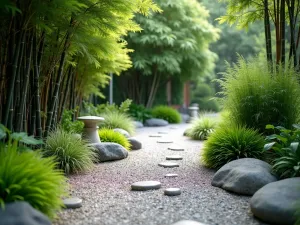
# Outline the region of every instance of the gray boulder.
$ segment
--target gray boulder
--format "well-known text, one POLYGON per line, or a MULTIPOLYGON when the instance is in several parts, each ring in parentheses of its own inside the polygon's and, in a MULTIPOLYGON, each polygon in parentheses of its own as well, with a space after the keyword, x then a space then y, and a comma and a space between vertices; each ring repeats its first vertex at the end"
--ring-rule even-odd
POLYGON ((125 130, 120 128, 116 128, 112 130, 114 130, 114 131, 123 135, 127 138, 131 137, 130 136, 129 132, 128 132, 125 130))
POLYGON ((14 203, 10 203, 6 204, 4 209, 3 210, 0 206, 0 225, 51 225, 51 221, 43 214, 39 211, 33 208, 29 203, 25 202, 12 202, 14 203))
POLYGON ((190 120, 190 116, 187 114, 181 114, 182 122, 186 123, 190 120))
POLYGON ((120 144, 108 142, 104 142, 100 143, 95 143, 91 145, 96 149, 96 151, 98 154, 98 158, 99 162, 111 161, 123 159, 127 157, 128 155, 128 151, 122 146, 120 144))
POLYGON ((140 128, 144 127, 143 123, 139 121, 134 121, 134 124, 136 128, 140 128))
POLYGON ((292 225, 296 223, 295 215, 297 206, 299 209, 300 193, 300 177, 296 178, 292 178, 286 179, 268 184, 257 191, 250 200, 250 204, 251 210, 255 216, 264 221, 268 223, 274 224, 287 225, 292 225))
POLYGON ((131 146, 131 150, 138 150, 142 148, 142 143, 135 138, 128 138, 129 143, 130 141, 131 146))
POLYGON ((152 118, 153 119, 149 119, 145 121, 145 126, 154 127, 167 126, 169 124, 168 121, 162 119, 152 118))
POLYGON ((261 160, 256 159, 252 158, 245 158, 232 161, 220 168, 216 173, 213 178, 212 183, 213 186, 219 187, 225 190, 245 195, 252 195, 258 190, 262 187, 269 183, 277 181, 277 178, 271 174, 271 165, 261 160))

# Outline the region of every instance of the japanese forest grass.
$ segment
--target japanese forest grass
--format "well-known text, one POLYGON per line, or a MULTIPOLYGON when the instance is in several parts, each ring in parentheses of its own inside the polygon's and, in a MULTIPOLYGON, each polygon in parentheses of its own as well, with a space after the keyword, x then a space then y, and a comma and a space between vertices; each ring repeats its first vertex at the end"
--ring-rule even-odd
POLYGON ((294 124, 299 122, 300 114, 300 87, 297 74, 293 69, 285 68, 279 66, 271 72, 271 70, 266 62, 258 58, 255 58, 248 61, 240 57, 237 64, 228 67, 227 71, 223 74, 223 78, 218 80, 223 90, 220 94, 224 95, 223 102, 225 111, 226 109, 230 114, 230 118, 234 124, 241 125, 259 130, 261 133, 265 132, 265 126, 268 124, 280 125, 290 129, 293 123, 294 124))
POLYGON ((110 142, 117 143, 124 147, 125 149, 130 150, 131 146, 131 145, 127 138, 122 134, 114 131, 114 130, 106 128, 103 128, 98 131, 101 142, 110 142))

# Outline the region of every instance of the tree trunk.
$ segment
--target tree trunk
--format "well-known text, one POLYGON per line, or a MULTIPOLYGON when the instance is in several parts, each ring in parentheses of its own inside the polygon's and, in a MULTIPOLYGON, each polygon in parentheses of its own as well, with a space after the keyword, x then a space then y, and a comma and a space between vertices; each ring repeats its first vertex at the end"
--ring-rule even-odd
POLYGON ((264 0, 264 18, 265 34, 266 52, 267 56, 267 60, 270 64, 272 68, 272 45, 271 36, 270 25, 269 10, 269 6, 268 0, 264 0))

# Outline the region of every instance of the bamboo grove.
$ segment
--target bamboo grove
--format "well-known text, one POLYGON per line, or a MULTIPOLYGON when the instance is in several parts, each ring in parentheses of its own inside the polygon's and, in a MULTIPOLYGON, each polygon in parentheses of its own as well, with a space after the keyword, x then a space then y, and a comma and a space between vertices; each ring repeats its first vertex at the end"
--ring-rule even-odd
POLYGON ((25 131, 32 135, 39 137, 47 136, 47 132, 55 127, 60 120, 64 109, 72 109, 81 104, 83 98, 92 94, 101 95, 98 88, 108 83, 108 73, 118 74, 132 65, 128 54, 130 50, 126 48, 126 43, 123 38, 130 31, 139 31, 140 27, 132 20, 135 13, 148 14, 149 10, 159 11, 158 7, 150 0, 67 0, 3 0, 0 4, 0 122, 11 130, 18 131, 25 131))
POLYGON ((280 64, 284 64, 287 62, 297 70, 299 70, 300 62, 299 48, 300 36, 300 27, 299 23, 300 3, 298 0, 220 0, 228 3, 227 13, 228 14, 219 18, 220 22, 228 22, 232 24, 237 22, 239 27, 248 27, 253 22, 259 20, 264 21, 266 58, 271 63, 280 64))

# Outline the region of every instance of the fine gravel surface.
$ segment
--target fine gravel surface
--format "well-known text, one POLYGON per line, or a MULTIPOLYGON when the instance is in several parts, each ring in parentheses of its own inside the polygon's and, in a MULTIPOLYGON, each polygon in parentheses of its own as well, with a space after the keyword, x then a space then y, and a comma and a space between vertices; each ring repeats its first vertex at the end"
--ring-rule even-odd
POLYGON ((265 224, 252 217, 249 206, 249 197, 235 195, 218 188, 211 186, 211 181, 215 171, 208 169, 200 165, 200 154, 203 142, 191 140, 183 136, 183 132, 187 128, 187 124, 173 126, 153 128, 142 128, 138 129, 135 137, 143 143, 143 149, 130 152, 128 158, 118 161, 97 164, 95 169, 87 174, 69 176, 69 181, 72 191, 72 195, 83 199, 83 207, 76 209, 66 209, 61 212, 58 219, 54 221, 53 225, 170 225, 180 220, 195 220, 210 225, 252 225, 265 224), (131 191, 131 183, 145 180, 160 181, 162 185, 161 189, 141 192, 137 191, 131 191), (183 160, 176 160, 180 167, 172 168, 158 167, 158 163, 166 161, 165 157, 173 154, 183 156, 183 160), (170 144, 156 142, 165 138, 184 147, 186 151, 172 151, 167 149, 170 144), (182 193, 178 196, 165 196, 163 190, 167 188, 180 188, 182 193), (162 134, 163 137, 149 137, 149 134, 154 134, 164 131, 169 134, 162 134), (169 173, 177 173, 179 177, 163 177, 169 173))

